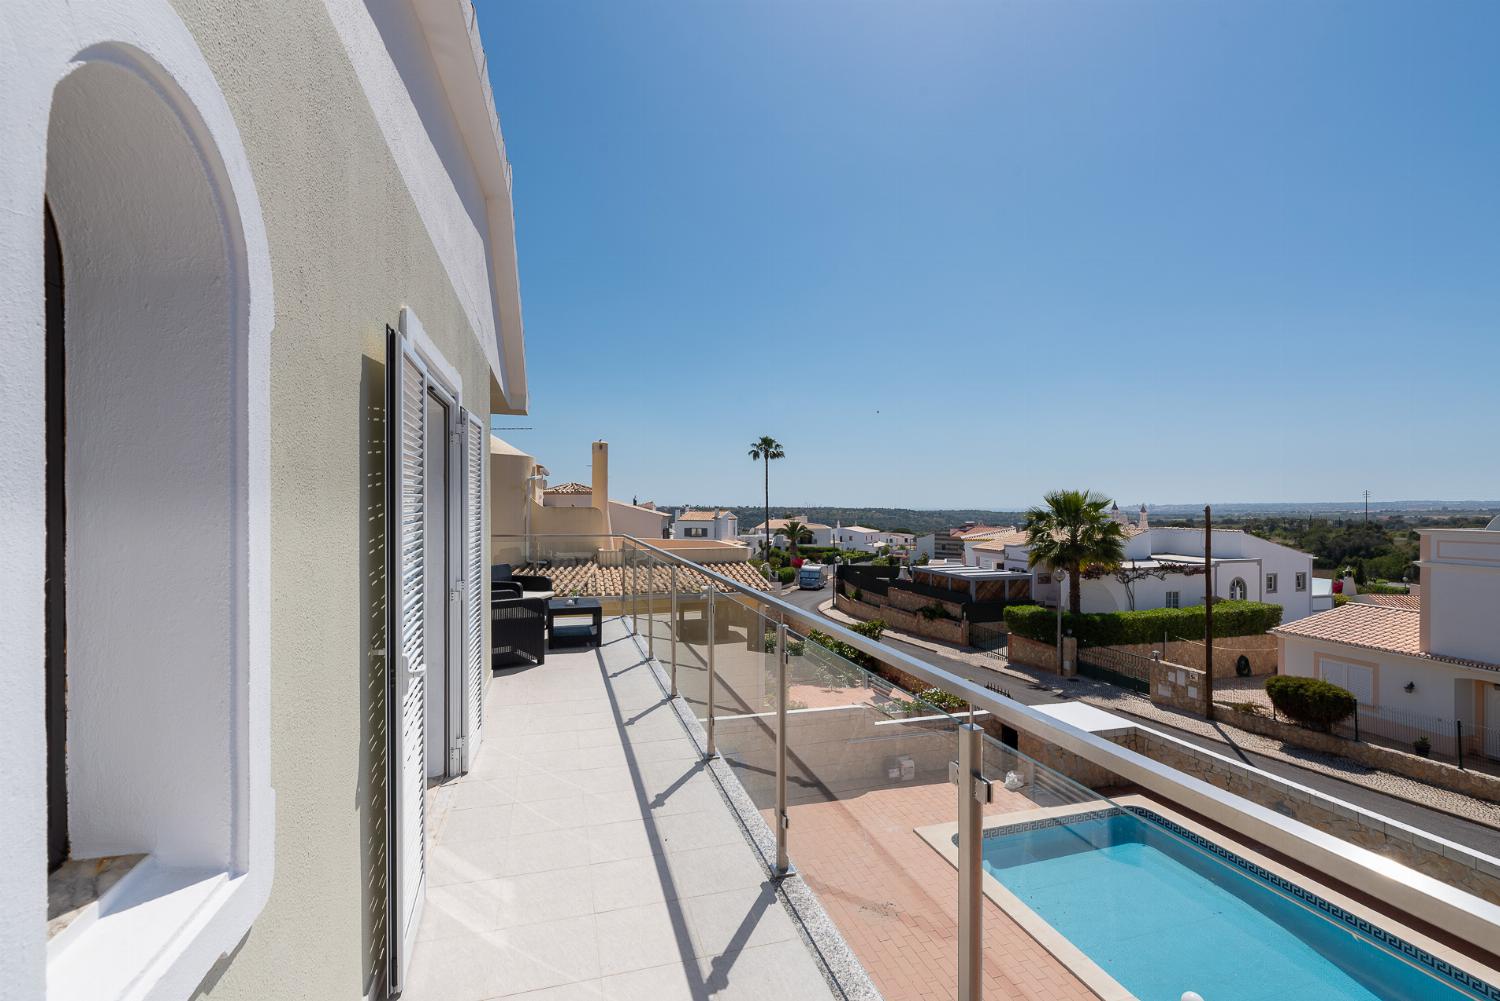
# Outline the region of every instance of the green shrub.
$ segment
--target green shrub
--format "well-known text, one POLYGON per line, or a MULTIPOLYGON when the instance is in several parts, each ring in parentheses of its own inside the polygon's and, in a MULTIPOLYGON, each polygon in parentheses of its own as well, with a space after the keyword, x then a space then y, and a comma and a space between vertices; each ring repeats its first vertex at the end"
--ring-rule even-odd
POLYGON ((1415 753, 1423 757, 1429 757, 1431 750, 1431 743, 1429 738, 1424 735, 1417 738, 1413 743, 1413 748, 1415 753))
MULTIPOLYGON (((803 656, 805 649, 805 641, 794 639, 789 636, 787 646, 788 656, 803 656)), ((777 634, 775 630, 767 630, 764 635, 763 647, 766 653, 775 653, 777 646, 777 634)))
POLYGON ((1325 731, 1330 731, 1335 724, 1353 714, 1357 707, 1357 701, 1349 691, 1321 679, 1277 675, 1266 679, 1265 689, 1274 707, 1294 721, 1325 731))
MULTIPOLYGON (((1204 635, 1204 609, 1202 605, 1176 609, 1165 608, 1107 613, 1063 613, 1063 630, 1076 637, 1080 646, 1107 646, 1159 642, 1165 636, 1177 639, 1201 639, 1204 635)), ((1215 638, 1263 634, 1280 623, 1282 606, 1268 603, 1220 600, 1214 603, 1213 625, 1215 638)), ((1004 618, 1008 631, 1039 642, 1052 643, 1056 641, 1056 610, 1036 605, 1013 605, 1006 609, 1004 618)))
POLYGON ((1340 607, 1347 604, 1353 600, 1349 595, 1339 593, 1333 595, 1333 607, 1340 607))
POLYGON ((968 701, 936 687, 930 687, 917 693, 917 698, 929 705, 951 712, 962 711, 968 709, 968 701))
POLYGON ((855 624, 851 628, 854 632, 873 640, 879 641, 888 625, 883 620, 878 618, 855 624))
POLYGON ((778 581, 784 585, 792 583, 796 577, 797 571, 794 567, 788 566, 783 566, 777 569, 776 573, 778 581))

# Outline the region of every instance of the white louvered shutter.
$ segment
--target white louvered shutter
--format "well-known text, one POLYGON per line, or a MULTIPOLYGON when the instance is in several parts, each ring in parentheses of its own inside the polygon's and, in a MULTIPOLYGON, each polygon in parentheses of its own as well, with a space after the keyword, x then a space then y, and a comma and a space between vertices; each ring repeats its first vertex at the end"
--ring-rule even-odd
POLYGON ((468 771, 474 767, 482 741, 483 725, 483 702, 489 658, 483 644, 483 617, 489 613, 485 596, 488 590, 485 572, 483 543, 485 530, 484 507, 487 459, 487 433, 475 415, 466 411, 463 415, 464 485, 463 545, 464 575, 464 728, 465 732, 463 770, 468 771))
POLYGON ((387 793, 391 808, 388 846, 390 986, 393 993, 404 987, 425 894, 426 714, 425 557, 428 392, 425 368, 399 332, 388 330, 387 456, 387 556, 388 746, 387 793))

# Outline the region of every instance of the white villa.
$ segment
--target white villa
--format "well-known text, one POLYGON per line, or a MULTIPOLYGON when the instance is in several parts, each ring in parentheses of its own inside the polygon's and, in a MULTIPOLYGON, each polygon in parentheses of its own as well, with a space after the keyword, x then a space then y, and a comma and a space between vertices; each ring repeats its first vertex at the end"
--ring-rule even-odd
MULTIPOLYGON (((773 518, 768 522, 772 536, 772 544, 781 549, 787 549, 786 526, 793 522, 800 522, 811 536, 812 540, 811 545, 822 547, 832 546, 835 529, 825 524, 810 521, 806 515, 793 518, 773 518)), ((760 544, 764 543, 767 522, 763 521, 748 533, 747 537, 753 536, 760 544)))
POLYGON ((724 509, 714 510, 687 510, 680 513, 672 523, 672 539, 703 539, 719 541, 739 541, 738 518, 731 511, 724 509))
POLYGON ((1364 706, 1465 723, 1469 732, 1485 727, 1485 753, 1500 758, 1500 638, 1493 619, 1500 604, 1500 524, 1487 529, 1445 529, 1421 531, 1420 563, 1422 581, 1421 598, 1371 596, 1274 629, 1280 641, 1280 673, 1323 678, 1351 691, 1364 706))
MULTIPOLYGON (((643 539, 663 539, 671 520, 670 512, 658 510, 653 502, 634 503, 608 498, 609 528, 616 534, 632 536, 643 539)), ((542 492, 542 506, 552 508, 587 508, 596 506, 597 500, 590 485, 573 481, 545 487, 542 492)))
MULTIPOLYGON (((1125 560, 1120 573, 1084 579, 1081 589, 1083 613, 1197 605, 1205 600, 1203 534, 1201 528, 1151 527, 1143 504, 1138 522, 1130 524, 1116 511, 1115 517, 1126 525, 1125 560)), ((1212 566, 1215 596, 1281 604, 1285 623, 1312 615, 1312 556, 1238 530, 1213 529, 1212 566)), ((1029 570, 1025 532, 1015 529, 965 546, 967 564, 986 569, 1029 570)), ((1058 601, 1058 578, 1046 568, 1037 568, 1033 582, 1033 598, 1048 604, 1058 601)))
POLYGON ((917 537, 912 534, 896 532, 886 532, 876 529, 858 525, 848 526, 837 525, 833 530, 833 544, 842 549, 869 552, 877 552, 884 548, 897 548, 914 546, 917 537))

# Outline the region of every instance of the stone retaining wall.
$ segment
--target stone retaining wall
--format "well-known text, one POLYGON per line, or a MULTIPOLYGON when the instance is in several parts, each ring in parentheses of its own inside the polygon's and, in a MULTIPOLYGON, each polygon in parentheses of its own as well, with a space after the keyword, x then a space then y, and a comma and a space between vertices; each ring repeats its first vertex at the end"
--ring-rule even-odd
POLYGON ((1379 745, 1319 732, 1261 715, 1241 712, 1231 709, 1221 715, 1222 721, 1239 728, 1301 747, 1346 757, 1366 765, 1470 796, 1500 803, 1500 776, 1459 768, 1454 765, 1379 745))
POLYGON ((1007 645, 1007 659, 1010 663, 1047 671, 1059 672, 1058 651, 1054 644, 1039 642, 1012 632, 1008 634, 1007 645))
POLYGON ((878 604, 865 601, 857 601, 843 594, 836 594, 835 607, 841 612, 863 620, 882 619, 892 630, 962 646, 968 645, 968 622, 939 619, 928 619, 921 615, 890 604, 878 604))
POLYGON ((1150 685, 1150 698, 1153 704, 1190 712, 1199 713, 1205 711, 1204 671, 1165 661, 1154 661, 1151 666, 1150 685))
POLYGON ((1447 844, 1401 824, 1387 823, 1259 770, 1252 769, 1181 741, 1138 727, 1134 735, 1134 749, 1148 757, 1261 805, 1496 904, 1500 904, 1500 862, 1447 844))

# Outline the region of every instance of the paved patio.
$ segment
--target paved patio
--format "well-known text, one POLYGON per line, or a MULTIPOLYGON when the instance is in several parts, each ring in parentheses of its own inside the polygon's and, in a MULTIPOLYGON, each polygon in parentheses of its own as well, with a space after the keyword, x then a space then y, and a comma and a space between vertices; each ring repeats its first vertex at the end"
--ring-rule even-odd
POLYGON ((724 799, 620 621, 606 620, 602 648, 551 652, 545 665, 497 674, 486 701, 485 740, 474 772, 432 790, 428 854, 428 895, 405 1001, 482 1001, 493 998, 572 999, 828 998, 831 992, 724 799))

